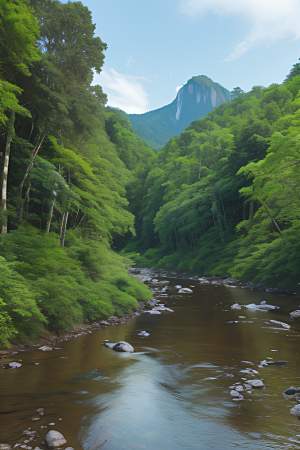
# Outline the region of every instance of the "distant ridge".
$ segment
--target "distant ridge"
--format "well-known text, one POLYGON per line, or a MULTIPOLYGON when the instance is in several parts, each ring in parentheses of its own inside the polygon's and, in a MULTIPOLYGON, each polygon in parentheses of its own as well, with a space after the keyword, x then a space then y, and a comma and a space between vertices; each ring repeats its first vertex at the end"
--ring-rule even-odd
POLYGON ((219 84, 214 82, 208 77, 204 75, 199 75, 191 78, 178 92, 176 97, 172 103, 158 109, 142 114, 128 114, 134 132, 149 144, 155 151, 164 146, 169 139, 173 136, 177 136, 188 127, 190 123, 203 117, 208 113, 221 104, 230 100, 230 92, 225 88, 219 84))

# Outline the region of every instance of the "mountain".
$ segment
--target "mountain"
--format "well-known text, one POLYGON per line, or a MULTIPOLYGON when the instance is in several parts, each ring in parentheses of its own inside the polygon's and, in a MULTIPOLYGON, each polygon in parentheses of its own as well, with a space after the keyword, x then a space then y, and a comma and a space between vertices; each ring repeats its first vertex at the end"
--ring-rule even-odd
POLYGON ((168 105, 152 111, 141 114, 128 114, 134 132, 149 144, 155 150, 161 149, 172 136, 177 136, 188 127, 190 123, 203 117, 208 113, 221 104, 230 100, 230 92, 225 88, 204 75, 192 77, 185 85, 180 88, 174 101, 168 105))

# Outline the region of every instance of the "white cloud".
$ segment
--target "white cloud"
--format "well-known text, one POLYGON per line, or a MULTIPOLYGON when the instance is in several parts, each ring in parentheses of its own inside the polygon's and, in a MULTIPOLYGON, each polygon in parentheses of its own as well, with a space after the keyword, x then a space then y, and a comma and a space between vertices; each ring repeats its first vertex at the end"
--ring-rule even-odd
POLYGON ((131 56, 130 55, 127 61, 126 65, 129 66, 133 63, 137 61, 131 56))
POLYGON ((129 114, 134 113, 140 114, 146 112, 149 104, 148 95, 145 91, 143 86, 138 80, 146 80, 146 78, 129 75, 121 74, 112 69, 104 71, 99 75, 95 74, 94 77, 93 84, 99 84, 103 87, 103 91, 108 95, 108 106, 117 107, 129 114))
POLYGON ((249 20, 251 27, 249 34, 245 36, 244 40, 235 47, 232 53, 224 61, 230 61, 238 58, 251 48, 260 45, 270 45, 284 38, 297 39, 300 37, 300 0, 184 0, 181 4, 181 11, 187 15, 194 16, 199 14, 204 15, 209 11, 219 15, 227 15, 244 17, 249 20))

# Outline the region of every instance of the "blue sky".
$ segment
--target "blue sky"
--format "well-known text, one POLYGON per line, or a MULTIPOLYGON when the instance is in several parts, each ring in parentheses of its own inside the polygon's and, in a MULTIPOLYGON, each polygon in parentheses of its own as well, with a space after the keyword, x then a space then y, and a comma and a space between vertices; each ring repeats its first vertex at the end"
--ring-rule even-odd
POLYGON ((94 77, 94 84, 100 84, 108 96, 108 104, 122 109, 129 113, 142 113, 169 104, 175 97, 177 88, 186 83, 192 76, 204 74, 231 90, 238 85, 245 91, 249 91, 253 85, 267 86, 274 82, 280 84, 300 56, 300 0, 294 0, 83 0, 83 4, 92 11, 93 22, 97 24, 96 33, 108 46, 102 73, 94 77))

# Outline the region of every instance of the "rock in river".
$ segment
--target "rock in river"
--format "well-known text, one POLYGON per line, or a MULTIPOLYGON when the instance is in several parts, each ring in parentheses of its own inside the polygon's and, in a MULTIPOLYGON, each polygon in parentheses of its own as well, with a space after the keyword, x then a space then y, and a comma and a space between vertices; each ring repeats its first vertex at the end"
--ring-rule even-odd
POLYGON ((103 345, 118 352, 134 352, 134 348, 128 343, 124 341, 119 341, 118 343, 114 343, 104 342, 101 344, 103 345))
POLYGON ((265 386, 263 382, 260 380, 248 380, 247 383, 248 384, 252 386, 254 388, 263 388, 265 386))
POLYGON ((294 415, 299 418, 300 418, 300 404, 297 404, 297 405, 292 408, 291 407, 290 413, 294 415))
POLYGON ((151 334, 149 333, 148 332, 143 330, 144 331, 141 331, 137 334, 141 336, 147 337, 151 334))
POLYGON ((184 293, 193 293, 192 289, 188 288, 181 288, 178 292, 179 294, 184 293))
POLYGON ((8 364, 10 368, 18 368, 22 366, 22 364, 17 362, 12 362, 8 364))
POLYGON ((44 346, 37 348, 42 351, 51 351, 54 349, 51 347, 47 346, 44 346))
POLYGON ((63 435, 59 432, 54 430, 50 430, 47 434, 45 438, 46 441, 48 446, 51 448, 55 448, 59 447, 63 445, 67 442, 63 435))
POLYGON ((240 310, 241 309, 241 305, 238 304, 240 303, 236 303, 232 305, 231 308, 231 309, 235 309, 240 310))
POLYGON ((296 310, 290 313, 291 320, 292 319, 299 318, 300 316, 300 310, 296 310))

